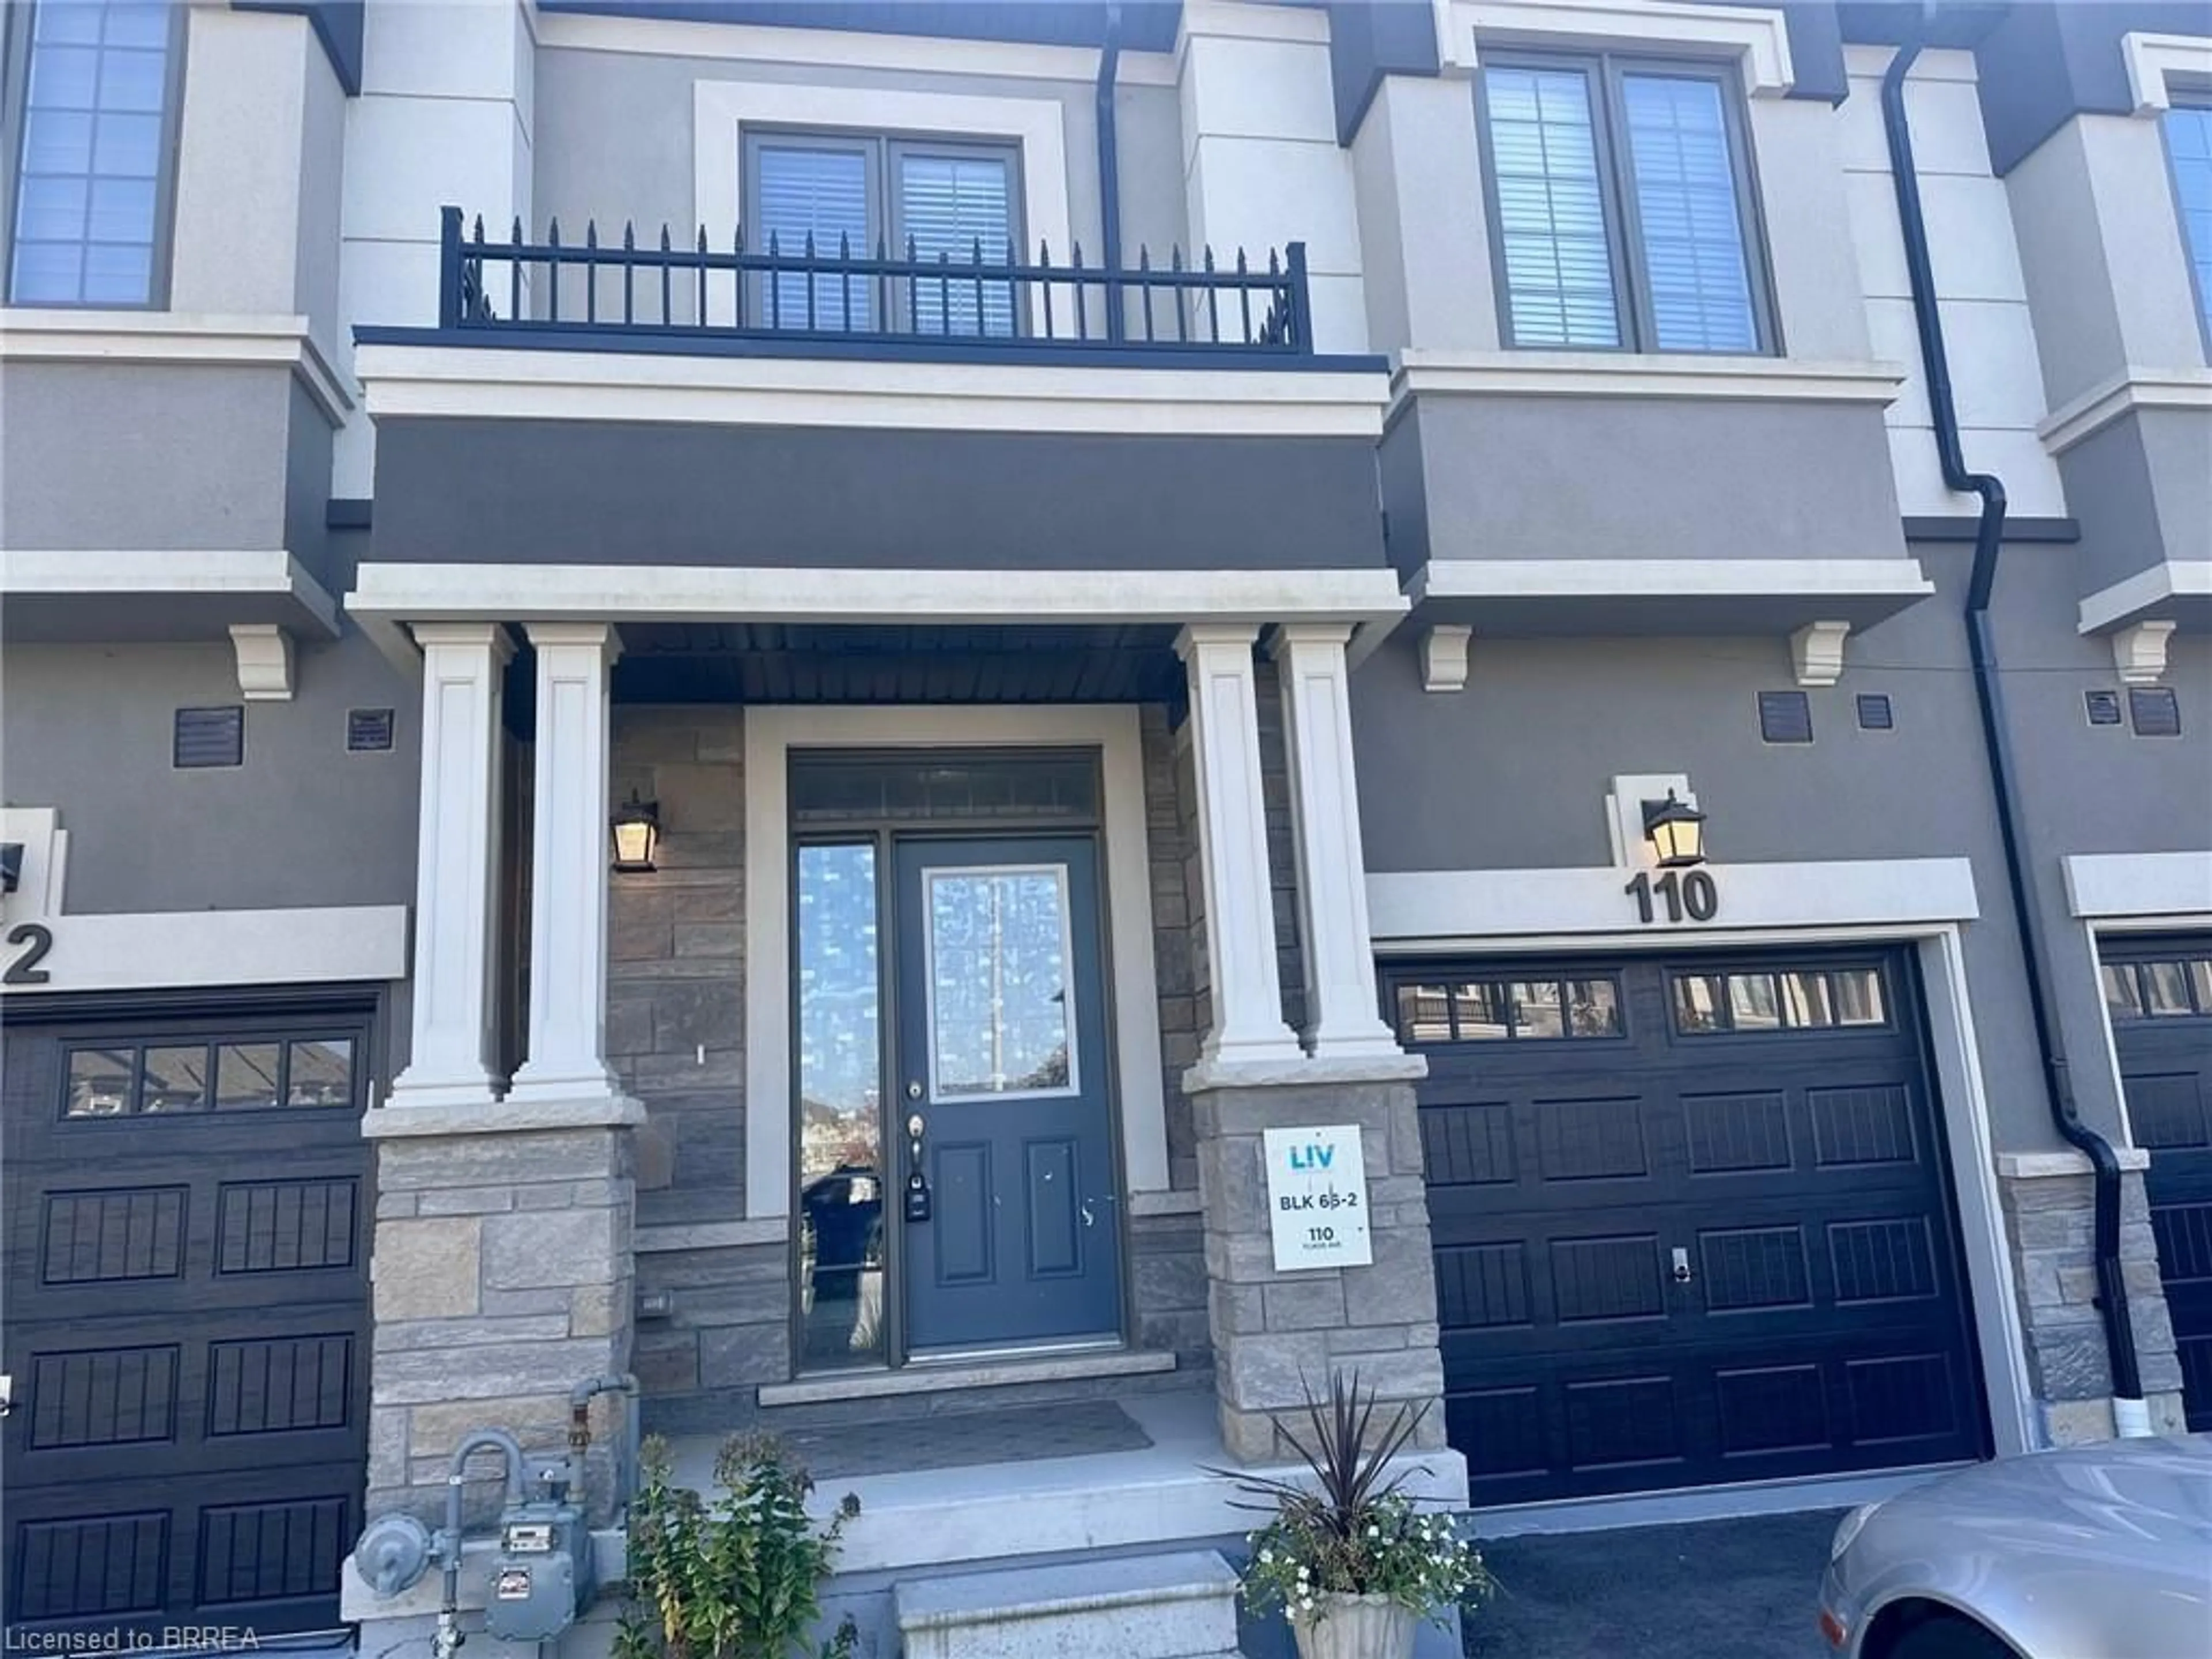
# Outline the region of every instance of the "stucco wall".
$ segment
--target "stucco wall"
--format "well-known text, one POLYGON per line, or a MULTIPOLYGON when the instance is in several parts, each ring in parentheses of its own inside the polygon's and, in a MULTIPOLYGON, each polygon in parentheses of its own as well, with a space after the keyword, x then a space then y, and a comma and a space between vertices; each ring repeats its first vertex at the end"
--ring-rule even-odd
POLYGON ((412 903, 416 835, 420 690, 356 633, 334 644, 302 643, 296 650, 295 699, 246 703, 245 764, 234 769, 173 770, 170 760, 175 708, 240 704, 234 653, 228 643, 118 646, 10 646, 0 659, 6 803, 58 808, 70 838, 67 908, 71 912, 126 912, 412 903), (393 708, 396 740, 391 751, 351 754, 345 747, 350 708, 393 708))
MULTIPOLYGON (((1467 690, 1437 695, 1421 690, 1414 628, 1402 630, 1354 675, 1352 705, 1367 860, 1374 872, 1601 866, 1610 860, 1601 802, 1615 774, 1686 771, 1711 819, 1708 840, 1718 862, 1971 856, 1983 917, 1965 930, 1975 1018, 1999 1146, 2056 1146, 2044 1109, 1959 613, 1970 546, 1948 543, 1913 544, 1939 594, 1849 640, 1842 683, 1808 693, 1816 740, 1810 745, 1767 745, 1759 736, 1756 693, 1792 686, 1785 642, 1778 637, 1538 640, 1475 637, 1467 690), (1862 691, 1891 696, 1895 729, 1861 731, 1852 701, 1862 691)), ((2067 915, 2060 860, 2067 853, 2181 850, 2212 841, 2212 646, 2178 635, 2169 679, 2180 696, 2184 738, 2161 740, 2085 722, 2083 691, 2117 686, 2108 644, 2072 632, 2078 550, 2062 543, 2010 547, 1998 592, 1998 635, 2040 902, 2053 937, 2067 948, 2057 975, 2084 1115, 2107 1127, 2119 1122, 2118 1095, 2103 1056, 2101 1002, 2077 922, 2067 915)))

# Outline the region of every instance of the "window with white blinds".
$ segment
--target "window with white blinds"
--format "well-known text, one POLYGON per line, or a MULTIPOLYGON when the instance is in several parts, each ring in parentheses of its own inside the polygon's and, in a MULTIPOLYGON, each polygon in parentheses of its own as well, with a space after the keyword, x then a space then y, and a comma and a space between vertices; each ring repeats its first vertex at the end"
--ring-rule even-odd
POLYGON ((2194 100, 2178 101, 2164 113, 2163 123, 2185 243, 2192 273, 2200 318, 2208 342, 2212 342, 2212 98, 2200 103, 2194 100))
POLYGON ((754 252, 802 255, 810 234, 817 258, 914 258, 934 273, 896 280, 825 272, 780 274, 763 280, 757 315, 769 326, 842 331, 889 331, 936 335, 1012 335, 1017 331, 1017 306, 1011 281, 977 276, 977 265, 1001 269, 1020 242, 1014 151, 1005 147, 860 136, 761 135, 749 139, 746 173, 748 244, 754 252))
POLYGON ((1776 349, 1762 288, 1741 115, 1723 69, 1616 59, 1611 56, 1522 58, 1500 52, 1486 60, 1480 87, 1493 250, 1506 342, 1522 348, 1750 354, 1776 349))

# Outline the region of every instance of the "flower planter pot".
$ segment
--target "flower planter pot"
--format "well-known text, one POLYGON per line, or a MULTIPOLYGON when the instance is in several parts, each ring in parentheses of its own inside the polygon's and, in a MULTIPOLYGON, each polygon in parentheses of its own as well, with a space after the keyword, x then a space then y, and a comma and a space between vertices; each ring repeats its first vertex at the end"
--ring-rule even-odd
POLYGON ((1317 1597, 1312 1613, 1295 1613, 1291 1620, 1300 1659, 1412 1659, 1419 1620, 1413 1613, 1383 1595, 1328 1594, 1317 1597))

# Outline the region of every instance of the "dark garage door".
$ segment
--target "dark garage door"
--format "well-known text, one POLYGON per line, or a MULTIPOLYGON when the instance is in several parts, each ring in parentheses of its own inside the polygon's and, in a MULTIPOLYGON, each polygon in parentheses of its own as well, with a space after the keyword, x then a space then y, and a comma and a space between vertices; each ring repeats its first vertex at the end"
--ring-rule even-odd
POLYGON ((5 1364, 15 1402, 4 1421, 6 1621, 12 1631, 154 1632, 178 1624, 248 1626, 258 1636, 337 1626, 338 1566, 357 1531, 365 1458, 369 1162, 358 1133, 369 1023, 364 1013, 65 1022, 18 1008, 4 1032, 5 1364))
POLYGON ((2183 1374, 2187 1424, 2191 1431, 2212 1431, 2212 934, 2100 942, 2106 992, 2135 1142, 2151 1153, 2146 1183, 2152 1226, 2183 1374))
POLYGON ((1392 969, 1389 986, 1401 1037, 1431 1061, 1420 1109, 1434 1237, 1450 1443, 1468 1457, 1478 1505, 1974 1458, 1984 1450, 1984 1424, 1943 1157, 1936 1136, 1909 963, 1896 955, 1462 963, 1392 969))

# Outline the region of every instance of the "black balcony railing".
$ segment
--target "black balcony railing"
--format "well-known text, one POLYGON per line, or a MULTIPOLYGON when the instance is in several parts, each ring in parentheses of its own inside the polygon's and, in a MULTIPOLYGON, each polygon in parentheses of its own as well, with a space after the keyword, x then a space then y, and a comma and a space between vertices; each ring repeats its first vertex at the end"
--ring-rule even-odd
POLYGON ((748 249, 742 229, 726 249, 711 248, 703 228, 687 242, 672 241, 666 227, 642 245, 629 224, 611 241, 588 223, 581 242, 563 242, 556 220, 539 242, 528 241, 518 220, 507 241, 488 241, 481 218, 467 228, 458 208, 442 212, 440 325, 442 330, 487 337, 568 335, 599 344, 653 338, 690 343, 687 349, 742 352, 845 346, 873 356, 1017 358, 1064 351, 1253 360, 1314 356, 1304 244, 1295 242, 1255 270, 1240 250, 1231 264, 1218 264, 1210 248, 1189 264, 1178 249, 1158 268, 1142 250, 1133 270, 1085 266, 1079 245, 1059 264, 1045 246, 1026 264, 1014 246, 922 256, 910 240, 898 258, 881 244, 856 252, 843 239, 834 250, 769 237, 763 249, 748 249))

